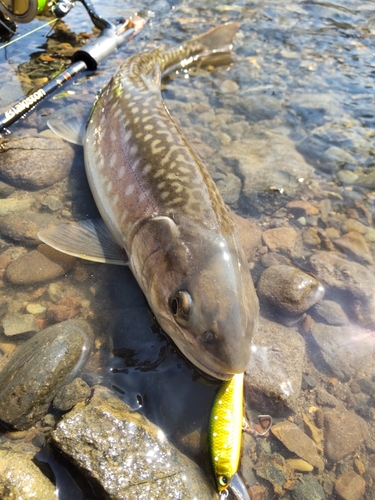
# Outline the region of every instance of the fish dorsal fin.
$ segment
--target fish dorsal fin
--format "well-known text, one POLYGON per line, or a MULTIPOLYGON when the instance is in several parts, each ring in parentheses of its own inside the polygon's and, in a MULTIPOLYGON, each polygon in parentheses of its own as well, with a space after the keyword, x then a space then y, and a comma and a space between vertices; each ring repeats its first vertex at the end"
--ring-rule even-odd
POLYGON ((127 257, 123 249, 118 246, 102 219, 89 219, 83 221, 63 224, 39 231, 38 235, 40 240, 59 251, 66 254, 95 262, 119 265, 127 265, 128 261, 127 257))
POLYGON ((155 63, 147 74, 141 74, 141 78, 142 78, 145 84, 152 93, 160 94, 161 82, 162 74, 159 62, 157 60, 155 63))
POLYGON ((83 146, 84 137, 85 133, 86 123, 80 121, 75 117, 73 116, 68 119, 63 121, 60 119, 54 119, 48 120, 47 124, 51 131, 60 137, 71 143, 83 146))

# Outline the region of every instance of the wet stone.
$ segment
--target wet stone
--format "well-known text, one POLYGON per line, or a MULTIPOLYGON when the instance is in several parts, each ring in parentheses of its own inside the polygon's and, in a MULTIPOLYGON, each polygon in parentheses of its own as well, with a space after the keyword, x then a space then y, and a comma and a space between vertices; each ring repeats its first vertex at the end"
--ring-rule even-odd
POLYGON ((25 314, 21 316, 14 316, 7 318, 3 319, 2 326, 4 330, 4 334, 8 337, 15 336, 20 334, 31 333, 35 333, 40 330, 36 319, 33 314, 25 314))
POLYGON ((52 280, 64 275, 74 266, 75 258, 61 253, 43 243, 36 249, 20 257, 11 263, 7 268, 5 273, 5 277, 10 283, 20 285, 28 285, 52 280))
POLYGON ((16 213, 21 213, 27 211, 35 201, 31 198, 25 198, 21 199, 13 198, 7 198, 5 199, 0 199, 0 217, 8 216, 8 215, 16 213))
POLYGON ((43 205, 53 212, 60 210, 63 206, 62 202, 61 201, 57 196, 49 195, 43 201, 43 205))
POLYGON ((335 491, 341 500, 360 500, 365 493, 366 483, 364 479, 358 474, 353 471, 348 471, 342 475, 336 480, 335 485, 335 491))
POLYGON ((272 252, 285 252, 289 254, 293 254, 296 244, 298 240, 298 234, 293 228, 283 227, 266 230, 262 236, 264 242, 272 252))
POLYGON ((273 119, 276 115, 280 113, 282 109, 282 105, 281 101, 274 97, 266 95, 258 95, 256 96, 250 96, 245 98, 241 98, 240 102, 235 109, 241 114, 245 114, 247 119, 250 121, 256 122, 262 120, 268 120, 273 119))
POLYGON ((340 380, 345 381, 356 375, 366 362, 370 362, 373 354, 373 344, 370 338, 367 331, 356 325, 340 326, 336 326, 326 325, 322 323, 314 323, 311 328, 311 332, 322 353, 322 356, 333 372, 340 380))
POLYGON ((291 496, 293 500, 325 500, 326 496, 324 491, 322 487, 316 478, 310 475, 300 476, 296 482, 294 487, 291 492, 291 496))
POLYGON ((299 333, 291 328, 261 318, 259 328, 252 341, 253 346, 250 363, 246 371, 245 384, 246 401, 250 409, 256 408, 260 413, 275 415, 280 415, 296 408, 297 400, 300 393, 305 352, 305 342, 299 333))
POLYGON ((238 177, 233 174, 229 173, 225 178, 216 182, 216 184, 226 204, 231 205, 235 204, 238 200, 240 195, 241 189, 241 181, 238 177))
POLYGON ((340 409, 332 409, 324 412, 324 420, 325 428, 324 432, 325 442, 325 454, 328 459, 335 462, 344 458, 357 449, 362 442, 367 438, 369 432, 366 422, 353 411, 347 411, 340 409))
POLYGON ((375 277, 372 271, 359 263, 350 261, 332 252, 322 252, 314 253, 310 259, 311 264, 315 275, 320 282, 325 284, 326 288, 330 288, 337 295, 337 291, 344 292, 343 296, 347 297, 344 308, 349 317, 354 316, 357 322, 363 326, 368 326, 370 327, 375 325, 375 277))
POLYGON ((262 256, 261 259, 261 264, 266 268, 277 265, 284 265, 289 266, 293 263, 288 258, 275 252, 268 252, 262 256))
POLYGON ((1 181, 0 182, 0 198, 6 198, 12 194, 15 190, 16 189, 12 186, 1 181))
POLYGON ((280 312, 290 315, 298 315, 302 314, 322 298, 324 294, 324 289, 320 283, 313 277, 294 267, 282 265, 276 265, 268 268, 263 272, 257 285, 257 289, 259 297, 268 303, 273 308, 280 312))
POLYGON ((340 305, 337 302, 329 300, 325 300, 318 303, 312 308, 310 312, 315 320, 326 323, 326 324, 336 326, 341 326, 348 325, 349 321, 347 316, 340 305))
POLYGON ((359 232, 355 231, 350 231, 343 236, 334 240, 335 245, 336 245, 351 257, 361 262, 365 262, 373 265, 374 261, 369 248, 364 237, 359 232))
POLYGON ((58 218, 50 214, 32 213, 33 214, 14 215, 10 215, 0 218, 0 233, 3 238, 27 246, 36 246, 41 243, 38 237, 38 231, 49 227, 58 225, 60 221, 58 218))
POLYGON ((231 80, 224 80, 220 87, 220 90, 223 94, 227 94, 237 92, 239 87, 237 83, 235 81, 231 80))
POLYGON ((87 383, 83 380, 79 378, 75 378, 70 384, 65 385, 59 389, 54 398, 53 404, 56 409, 64 412, 69 410, 78 403, 85 400, 90 397, 91 393, 91 389, 87 383))
POLYGON ((237 228, 239 238, 240 242, 245 254, 245 256, 248 261, 252 259, 257 248, 261 247, 261 231, 255 223, 249 219, 240 216, 231 210, 230 214, 237 228))
POLYGON ((293 489, 296 482, 296 479, 293 470, 282 456, 276 453, 269 455, 263 455, 256 465, 255 469, 257 475, 269 481, 272 485, 275 493, 279 495, 283 494, 286 489, 288 490, 293 489))
POLYGON ((0 176, 2 180, 18 188, 24 189, 35 190, 41 189, 50 186, 66 177, 69 173, 71 168, 74 155, 74 150, 69 144, 59 139, 55 139, 40 137, 23 137, 19 139, 12 139, 3 143, 0 152, 0 176))
POLYGON ((76 466, 88 477, 99 485, 105 497, 114 500, 147 500, 151 498, 171 498, 187 500, 197 498, 204 500, 217 498, 217 494, 202 471, 191 461, 168 443, 163 433, 143 416, 133 411, 109 390, 96 385, 91 401, 86 406, 78 405, 62 418, 51 435, 52 443, 76 466))
POLYGON ((57 498, 57 493, 56 488, 35 464, 27 454, 23 453, 18 453, 6 450, 0 450, 0 498, 7 500, 19 500, 23 499, 44 500, 52 500, 57 498))
POLYGON ((27 429, 43 417, 47 410, 56 392, 63 383, 68 383, 85 364, 92 344, 92 334, 90 326, 84 320, 71 320, 48 328, 37 333, 29 340, 16 349, 0 372, 0 420, 13 427, 20 430, 27 429))
POLYGON ((307 436, 296 424, 295 424, 286 420, 273 425, 271 429, 272 434, 283 443, 286 448, 321 471, 324 469, 324 463, 317 451, 314 441, 307 436))

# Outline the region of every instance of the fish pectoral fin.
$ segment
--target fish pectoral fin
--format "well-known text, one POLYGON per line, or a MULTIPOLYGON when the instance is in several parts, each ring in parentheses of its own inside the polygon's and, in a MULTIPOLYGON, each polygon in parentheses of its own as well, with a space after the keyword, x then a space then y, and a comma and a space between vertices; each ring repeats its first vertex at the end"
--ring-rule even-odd
POLYGON ((128 265, 128 259, 124 250, 118 246, 110 232, 102 219, 88 219, 83 221, 63 224, 39 231, 38 236, 40 240, 59 251, 63 253, 84 259, 96 262, 119 265, 128 265))
POLYGON ((147 74, 141 74, 140 76, 143 80, 145 84, 152 93, 159 95, 160 93, 160 88, 162 75, 160 66, 159 62, 156 62, 147 74))
POLYGON ((74 115, 66 120, 62 121, 62 119, 54 119, 48 120, 47 124, 51 131, 68 142, 82 146, 85 134, 86 122, 82 122, 78 120, 74 115))

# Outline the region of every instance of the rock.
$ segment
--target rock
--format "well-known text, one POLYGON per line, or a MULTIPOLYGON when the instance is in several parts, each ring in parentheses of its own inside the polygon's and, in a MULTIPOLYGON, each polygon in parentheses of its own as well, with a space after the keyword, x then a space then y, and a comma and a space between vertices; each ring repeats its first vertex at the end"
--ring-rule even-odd
POLYGON ((292 264, 291 260, 282 255, 279 254, 275 252, 267 252, 266 254, 262 255, 261 260, 261 264, 266 268, 276 265, 282 265, 291 266, 292 264))
POLYGON ((48 319, 54 322, 60 322, 68 320, 73 318, 79 314, 81 307, 81 301, 71 296, 63 297, 56 305, 51 306, 48 310, 47 315, 48 319))
POLYGON ((289 421, 285 420, 272 426, 271 430, 272 434, 280 440, 288 450, 294 453, 299 457, 303 459, 321 471, 324 469, 324 463, 317 451, 314 441, 307 436, 297 425, 289 421))
POLYGON ((357 474, 353 471, 346 472, 337 479, 335 483, 335 491, 338 496, 343 500, 360 500, 363 496, 365 492, 366 484, 365 480, 361 476, 357 474))
POLYGON ((286 461, 290 467, 294 470, 302 472, 309 472, 313 471, 314 467, 303 459, 286 459, 286 461))
POLYGON ((103 387, 96 386, 91 400, 86 406, 78 405, 70 412, 64 415, 51 434, 52 443, 61 451, 88 477, 103 489, 106 497, 116 500, 146 500, 152 498, 171 498, 189 500, 195 498, 202 500, 217 498, 217 494, 199 467, 169 444, 161 430, 151 423, 142 415, 132 410, 109 390, 103 387))
POLYGON ((0 182, 0 198, 6 198, 12 194, 15 190, 15 188, 1 181, 0 182))
POLYGON ((8 216, 8 215, 16 213, 24 212, 28 210, 34 202, 34 200, 30 198, 17 199, 15 198, 7 198, 5 199, 0 199, 0 217, 8 216))
POLYGON ((371 270, 358 263, 347 260, 332 252, 325 252, 317 252, 311 256, 310 263, 318 280, 329 288, 331 292, 337 296, 338 291, 345 301, 345 305, 344 309, 347 313, 349 317, 353 316, 360 325, 370 327, 375 326, 375 275, 371 270))
POLYGON ((284 252, 293 255, 296 244, 298 240, 298 234, 293 228, 283 227, 265 230, 262 235, 263 241, 267 245, 271 252, 284 252))
POLYGON ((302 379, 302 372, 304 364, 305 346, 304 340, 298 332, 274 322, 261 318, 259 328, 253 337, 252 356, 245 375, 245 389, 247 405, 252 409, 256 408, 259 412, 274 415, 279 415, 291 410, 295 410, 301 387, 302 379))
POLYGON ((281 495, 283 494, 285 489, 292 490, 296 482, 296 479, 292 468, 288 464, 282 456, 276 453, 268 455, 268 454, 263 455, 258 461, 255 467, 256 473, 259 476, 265 479, 271 483, 276 494, 281 495))
MULTIPOLYGON (((325 163, 330 165, 332 170, 336 170, 345 166, 350 165, 356 165, 356 161, 354 157, 349 153, 343 149, 336 146, 332 146, 324 152, 323 159, 325 163)), ((325 166, 325 170, 327 170, 327 166, 325 166)))
POLYGON ((354 184, 358 178, 358 174, 356 174, 350 170, 340 170, 337 174, 337 179, 344 184, 354 184))
POLYGON ((325 441, 325 453, 327 458, 335 462, 342 459, 357 449, 362 442, 368 437, 368 428, 366 422, 353 411, 332 409, 324 412, 324 419, 325 427, 324 431, 325 441))
POLYGON ((288 203, 287 202, 286 208, 287 208, 298 217, 298 216, 305 215, 303 216, 315 215, 319 214, 319 209, 316 207, 305 201, 301 200, 295 200, 297 201, 292 201, 288 203))
POLYGON ((276 115, 280 113, 282 109, 282 104, 280 100, 272 96, 264 95, 258 95, 256 96, 251 96, 240 99, 239 104, 235 105, 235 110, 241 114, 245 114, 247 119, 250 121, 256 122, 262 120, 268 120, 273 119, 276 115))
POLYGON ((223 94, 227 94, 237 92, 239 88, 238 84, 235 81, 231 80, 224 80, 222 84, 220 86, 220 90, 223 94))
POLYGON ((364 237, 360 233, 356 231, 351 231, 340 237, 341 238, 334 239, 334 243, 341 249, 345 251, 348 255, 353 257, 361 262, 363 261, 370 264, 374 264, 374 261, 369 248, 364 237))
POLYGON ((14 316, 7 318, 3 319, 2 324, 4 330, 4 334, 8 337, 28 333, 35 333, 40 330, 36 319, 32 314, 25 314, 21 316, 14 316))
POLYGON ((305 244, 311 246, 317 246, 321 244, 321 240, 319 235, 319 231, 314 227, 309 227, 302 230, 302 239, 305 244))
POLYGON ((45 414, 56 392, 62 384, 70 381, 85 364, 92 344, 92 332, 90 326, 84 320, 72 320, 48 328, 37 333, 29 340, 16 349, 0 372, 0 420, 13 427, 20 430, 29 428, 45 414))
POLYGON ((61 201, 58 197, 53 195, 48 195, 43 201, 43 206, 47 207, 53 212, 60 210, 63 206, 62 202, 61 201))
POLYGON ((90 397, 91 393, 91 389, 86 382, 79 378, 75 378, 70 384, 65 385, 58 390, 53 400, 53 404, 56 409, 64 412, 69 410, 79 402, 84 401, 90 397))
POLYGON ((6 267, 7 268, 11 261, 11 258, 7 255, 4 253, 2 254, 0 254, 0 278, 2 278, 5 272, 6 267))
POLYGON ((38 246, 41 242, 38 237, 38 231, 45 228, 58 225, 60 222, 58 218, 50 214, 35 213, 29 214, 17 215, 10 215, 0 218, 0 231, 3 238, 27 246, 38 246))
POLYGON ((342 403, 334 396, 326 391, 325 389, 321 388, 319 388, 316 392, 316 402, 321 406, 326 406, 331 408, 342 407, 342 403))
POLYGON ((261 245, 261 231, 256 224, 249 219, 240 216, 231 210, 230 214, 237 228, 238 233, 241 245, 244 251, 245 256, 248 261, 253 259, 255 252, 261 245))
POLYGON ((348 325, 349 321, 347 316, 341 307, 337 302, 329 300, 324 300, 314 305, 310 312, 315 320, 323 322, 329 325, 338 326, 343 326, 348 325))
POLYGON ((367 331, 355 325, 341 326, 333 326, 320 323, 313 323, 311 330, 312 334, 321 351, 322 356, 333 372, 340 380, 345 381, 354 376, 363 366, 366 362, 370 362, 373 355, 373 343, 367 331))
POLYGON ((257 291, 260 299, 266 301, 271 308, 277 310, 278 312, 290 315, 300 315, 306 311, 323 297, 324 293, 324 289, 320 283, 313 277, 294 267, 282 265, 268 267, 262 274, 257 285, 257 291))
POLYGON ((75 262, 75 258, 64 254, 42 243, 38 248, 20 257, 11 263, 7 268, 5 272, 5 277, 10 283, 20 285, 28 285, 52 280, 64 275, 72 268, 75 262))
POLYGON ((306 475, 304 476, 300 476, 296 482, 295 486, 291 492, 291 496, 293 500, 324 500, 327 498, 325 493, 322 487, 319 483, 316 478, 310 475, 306 475))
POLYGON ((38 303, 28 303, 26 307, 26 311, 31 314, 34 315, 42 314, 46 311, 46 307, 38 303))
POLYGON ((238 177, 231 173, 229 173, 225 178, 217 181, 216 184, 225 203, 229 205, 234 205, 238 200, 240 195, 241 189, 241 181, 238 177))
POLYGON ((4 450, 0 450, 0 498, 7 500, 14 500, 29 499, 38 500, 57 499, 58 495, 57 489, 35 464, 27 454, 4 450))
POLYGON ((69 144, 59 139, 55 139, 40 137, 23 137, 18 139, 13 139, 3 142, 0 152, 0 176, 2 180, 20 189, 33 190, 37 190, 50 186, 66 177, 69 173, 71 168, 74 155, 74 150, 69 144))
POLYGON ((52 302, 56 303, 63 299, 64 297, 64 292, 60 285, 56 283, 51 283, 48 287, 47 293, 49 298, 52 302))
POLYGON ((272 196, 273 201, 276 190, 293 197, 301 185, 301 179, 305 180, 313 176, 313 169, 296 150, 294 143, 286 137, 268 132, 266 137, 253 135, 252 138, 236 140, 226 147, 222 148, 221 152, 227 163, 236 165, 237 174, 243 181, 243 193, 248 204, 257 211, 261 210, 265 197, 272 196))

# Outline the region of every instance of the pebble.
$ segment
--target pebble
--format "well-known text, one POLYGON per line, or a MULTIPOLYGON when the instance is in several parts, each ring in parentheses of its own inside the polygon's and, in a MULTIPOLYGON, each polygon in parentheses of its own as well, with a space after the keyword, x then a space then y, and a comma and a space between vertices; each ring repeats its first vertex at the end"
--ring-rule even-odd
POLYGON ((294 267, 282 265, 268 267, 262 274, 257 285, 257 289, 259 297, 268 303, 271 307, 281 313, 292 315, 300 315, 306 311, 323 297, 324 293, 324 288, 315 278, 294 267))
POLYGON ((64 275, 75 265, 75 258, 61 253, 43 243, 36 249, 20 257, 11 263, 7 268, 4 276, 10 283, 20 285, 27 285, 39 283, 52 280, 64 275))
POLYGON ((43 206, 47 207, 53 212, 60 210, 63 206, 62 202, 61 201, 58 197, 53 195, 48 195, 43 201, 43 206))
POLYGON ((334 486, 336 494, 338 495, 341 500, 360 500, 363 496, 365 492, 366 485, 366 481, 359 475, 352 471, 348 471, 341 475, 336 481, 334 486))
POLYGON ((277 228, 269 229, 263 232, 262 236, 264 243, 268 247, 270 251, 275 252, 284 252, 288 254, 293 255, 296 244, 298 240, 298 234, 293 228, 283 227, 277 228))
POLYGON ((337 174, 337 179, 344 184, 354 184, 358 178, 358 174, 356 174, 350 170, 340 170, 337 174))
POLYGON ((287 420, 285 420, 272 426, 271 431, 274 436, 282 442, 287 449, 318 469, 321 472, 324 468, 324 463, 317 451, 314 441, 307 436, 297 425, 287 420))
POLYGON ((30 198, 17 199, 15 198, 7 198, 5 199, 0 199, 0 217, 8 216, 8 215, 16 213, 24 212, 28 210, 34 202, 34 200, 30 198))
POLYGON ((305 344, 303 338, 298 332, 291 328, 260 318, 259 330, 254 334, 252 345, 252 355, 245 376, 245 386, 246 400, 249 408, 255 408, 264 414, 281 415, 291 409, 296 412, 297 402, 301 389, 303 366, 304 366, 305 344))
POLYGON ((297 201, 292 201, 288 203, 287 203, 286 207, 290 211, 298 216, 305 215, 303 216, 315 215, 319 214, 319 209, 308 202, 301 200, 295 200, 297 201))
POLYGON ((26 310, 27 312, 33 315, 36 315, 44 313, 46 311, 46 307, 38 303, 29 303, 28 305, 27 303, 26 310))
POLYGON ((374 260, 372 256, 369 248, 363 235, 356 231, 351 231, 337 239, 333 240, 335 244, 341 249, 345 251, 350 257, 353 257, 361 262, 363 261, 369 264, 373 264, 374 260))
POLYGON ((321 240, 319 236, 319 233, 317 229, 313 227, 305 228, 302 232, 302 238, 303 242, 307 245, 313 246, 317 246, 321 244, 321 240))
POLYGON ((296 459, 288 458, 290 459, 286 459, 286 461, 290 467, 294 470, 302 472, 309 472, 313 471, 314 467, 303 459, 296 459))
POLYGON ((16 215, 10 215, 0 218, 0 232, 5 239, 27 246, 36 246, 41 243, 38 237, 39 230, 57 225, 61 222, 58 218, 50 214, 34 213, 26 213, 28 214, 16 215))
POLYGON ((311 332, 320 349, 325 362, 327 363, 337 378, 342 381, 346 381, 356 375, 365 363, 370 363, 373 355, 373 343, 366 330, 356 325, 340 326, 336 326, 326 325, 322 323, 314 323, 311 328, 311 332))
POLYGON ((295 487, 291 492, 291 496, 293 500, 326 500, 326 495, 322 487, 316 478, 310 475, 304 475, 304 476, 299 478, 299 479, 296 483, 295 487))
POLYGON ((2 325, 4 330, 4 334, 8 337, 28 333, 35 333, 40 330, 36 319, 33 314, 25 314, 21 316, 13 316, 2 320, 2 325))
POLYGON ((245 114, 247 119, 251 122, 257 122, 263 120, 271 120, 277 116, 282 110, 282 102, 278 99, 272 96, 266 95, 258 95, 241 98, 238 104, 235 104, 235 110, 241 114, 245 114))
POLYGON ((296 484, 296 478, 293 470, 282 456, 276 453, 268 455, 268 454, 263 455, 257 462, 255 468, 256 474, 272 484, 275 494, 282 495, 286 489, 292 491, 296 484))
POLYGON ((57 392, 53 400, 53 404, 56 409, 64 412, 69 410, 78 403, 86 400, 90 397, 91 393, 91 389, 87 383, 80 378, 75 378, 72 382, 60 388, 57 392))
POLYGON ((0 198, 6 198, 12 194, 15 190, 16 189, 12 186, 1 181, 0 182, 0 198))
POLYGON ((48 319, 52 321, 57 323, 63 321, 73 318, 79 314, 81 307, 81 301, 74 297, 68 296, 60 300, 57 304, 52 306, 48 309, 47 314, 48 319))
POLYGON ((59 284, 55 283, 50 283, 47 290, 48 296, 48 297, 51 301, 55 303, 61 301, 59 300, 63 299, 65 294, 63 290, 59 284))
POLYGON ((43 417, 61 384, 69 382, 84 365, 90 352, 92 341, 92 332, 90 326, 84 320, 71 320, 48 328, 37 333, 30 339, 16 349, 0 372, 0 387, 2 388, 0 396, 0 420, 14 428, 20 430, 28 429, 43 417))
POLYGON ((261 245, 261 238, 262 232, 258 227, 255 222, 247 218, 242 217, 235 213, 236 212, 231 211, 230 214, 237 228, 238 233, 241 245, 244 251, 247 261, 252 260, 256 251, 261 245))
POLYGON ((59 421, 50 436, 53 444, 59 450, 80 470, 102 488, 106 497, 116 500, 136 500, 145 498, 182 498, 186 500, 197 498, 201 500, 213 500, 217 498, 217 493, 205 474, 199 467, 170 444, 161 430, 139 413, 132 410, 109 389, 97 385, 89 404, 76 406, 59 421))
POLYGON ((4 254, 0 254, 0 278, 2 278, 5 272, 6 268, 7 268, 11 261, 11 259, 7 254, 3 253, 4 254))
POLYGON ((216 184, 225 203, 229 205, 234 205, 238 200, 240 195, 241 189, 241 181, 238 177, 231 173, 229 173, 225 178, 220 180, 216 182, 216 184))
POLYGON ((5 500, 19 500, 23 499, 44 500, 51 500, 57 498, 57 492, 56 488, 52 483, 42 472, 27 454, 23 453, 18 453, 7 450, 0 450, 0 496, 5 500))
POLYGON ((276 265, 284 265, 289 266, 292 264, 291 260, 282 255, 279 254, 275 252, 267 252, 266 254, 262 255, 261 260, 261 264, 266 268, 276 265))
POLYGON ((338 326, 343 326, 348 325, 349 321, 347 316, 340 305, 336 302, 331 300, 324 300, 314 305, 310 312, 315 320, 323 322, 329 325, 338 326))
POLYGON ((346 219, 343 225, 345 230, 345 232, 355 231, 363 235, 367 233, 370 228, 359 221, 355 219, 349 218, 350 219, 346 219))
POLYGON ((366 439, 369 433, 366 421, 364 420, 353 411, 349 411, 341 409, 333 409, 324 411, 324 420, 325 454, 328 459, 336 462, 344 458, 357 449, 362 442, 366 439))
MULTIPOLYGON (((66 177, 69 173, 72 165, 74 154, 74 150, 71 145, 62 140, 54 138, 34 137, 23 137, 9 140, 2 143, 2 148, 0 151, 0 174, 4 181, 20 189, 33 190, 41 189, 50 186, 66 177)), ((1 203, 0 205, 0 215, 1 213, 1 203)))
POLYGON ((231 80, 224 80, 224 81, 220 86, 220 90, 223 94, 227 94, 237 92, 239 88, 238 84, 235 81, 231 80))

